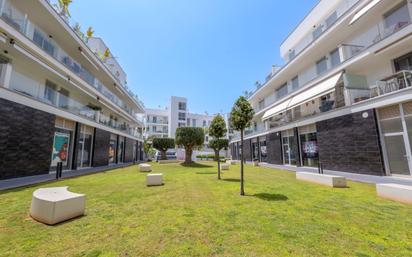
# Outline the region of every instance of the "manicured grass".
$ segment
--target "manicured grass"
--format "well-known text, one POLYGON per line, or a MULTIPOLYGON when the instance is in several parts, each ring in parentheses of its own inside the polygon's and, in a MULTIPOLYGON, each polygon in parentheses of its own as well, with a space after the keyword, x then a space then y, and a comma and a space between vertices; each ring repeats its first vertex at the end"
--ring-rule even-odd
POLYGON ((154 165, 154 172, 164 172, 165 185, 161 187, 145 187, 145 173, 140 173, 133 167, 0 193, 0 256, 363 256, 412 256, 412 207, 376 197, 374 185, 349 182, 349 189, 335 189, 296 181, 294 173, 246 166, 246 197, 239 196, 239 165, 231 167, 231 171, 223 173, 223 181, 217 181, 216 166, 211 161, 183 168, 180 164, 154 165), (55 226, 47 226, 33 221, 28 215, 32 192, 37 188, 68 185, 72 191, 87 194, 87 215, 55 226))

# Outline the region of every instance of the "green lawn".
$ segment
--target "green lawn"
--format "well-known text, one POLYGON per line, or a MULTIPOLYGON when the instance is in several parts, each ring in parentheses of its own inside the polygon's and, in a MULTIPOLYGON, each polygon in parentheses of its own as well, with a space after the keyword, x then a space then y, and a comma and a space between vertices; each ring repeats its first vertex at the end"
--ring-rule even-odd
POLYGON ((154 172, 164 172, 165 185, 161 187, 145 187, 145 174, 137 172, 136 166, 128 168, 0 193, 0 256, 363 256, 412 256, 412 207, 376 197, 374 185, 350 182, 347 189, 333 189, 308 183, 296 181, 294 173, 246 166, 246 197, 239 196, 239 165, 231 167, 231 171, 223 173, 223 181, 218 181, 214 162, 206 162, 185 168, 178 164, 154 165, 154 172), (87 194, 86 216, 54 226, 47 226, 33 221, 28 215, 32 192, 39 187, 69 186, 72 191, 87 194))

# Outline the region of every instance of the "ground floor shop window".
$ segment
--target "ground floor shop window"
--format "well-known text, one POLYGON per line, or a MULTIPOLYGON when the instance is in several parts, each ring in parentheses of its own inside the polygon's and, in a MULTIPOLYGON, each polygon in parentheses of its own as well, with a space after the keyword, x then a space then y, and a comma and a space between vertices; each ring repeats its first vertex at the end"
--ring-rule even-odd
POLYGON ((253 142, 252 145, 252 160, 259 160, 259 147, 258 142, 253 142))
POLYGON ((284 164, 287 165, 295 165, 297 164, 296 155, 297 151, 296 146, 296 140, 293 129, 285 131, 284 131, 280 134, 282 134, 282 142, 283 156, 284 164))
POLYGON ((93 135, 94 129, 91 127, 86 126, 81 124, 80 131, 77 147, 77 167, 80 168, 90 167, 91 165, 92 146, 93 142, 93 135))
POLYGON ((260 144, 260 157, 261 157, 260 161, 262 162, 266 162, 267 160, 267 150, 266 141, 260 141, 259 146, 260 144))
POLYGON ((51 160, 51 170, 55 170, 59 162, 61 162, 63 166, 63 169, 70 169, 71 167, 72 150, 73 142, 73 136, 75 128, 75 122, 57 117, 55 124, 55 132, 54 136, 52 153, 51 160))
POLYGON ((318 167, 319 163, 319 150, 317 140, 317 133, 315 132, 309 132, 311 133, 300 134, 301 149, 302 161, 303 166, 314 167, 318 167))
POLYGON ((118 163, 123 163, 124 161, 124 156, 125 142, 125 138, 123 137, 119 137, 118 150, 118 163))
POLYGON ((116 163, 116 159, 117 145, 117 135, 111 134, 110 138, 109 147, 109 164, 113 164, 116 163))

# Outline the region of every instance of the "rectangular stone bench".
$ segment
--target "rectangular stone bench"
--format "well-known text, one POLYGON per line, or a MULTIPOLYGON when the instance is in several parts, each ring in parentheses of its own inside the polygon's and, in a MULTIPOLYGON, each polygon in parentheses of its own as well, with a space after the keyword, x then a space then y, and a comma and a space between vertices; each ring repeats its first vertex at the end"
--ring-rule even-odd
POLYGON ((412 186, 403 185, 397 184, 377 184, 376 187, 377 195, 380 197, 400 202, 408 204, 412 204, 412 186))
POLYGON ((328 186, 331 187, 339 188, 343 188, 347 186, 346 182, 346 178, 341 176, 328 175, 315 173, 305 172, 297 172, 296 175, 296 179, 315 183, 328 186))
POLYGON ((163 174, 161 173, 157 174, 148 174, 146 177, 146 185, 149 186, 159 186, 163 185, 163 174))

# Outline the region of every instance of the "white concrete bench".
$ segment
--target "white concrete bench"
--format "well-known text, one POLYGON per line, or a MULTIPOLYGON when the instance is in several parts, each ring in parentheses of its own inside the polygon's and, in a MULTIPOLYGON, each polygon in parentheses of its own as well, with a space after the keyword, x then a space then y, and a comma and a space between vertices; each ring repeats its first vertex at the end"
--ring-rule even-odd
POLYGON ((229 170, 230 166, 229 164, 225 163, 221 163, 220 166, 221 170, 229 170))
POLYGON ((343 188, 347 186, 346 182, 346 178, 341 176, 328 175, 315 173, 305 172, 297 172, 296 175, 296 179, 311 182, 328 186, 332 187, 343 188))
POLYGON ((149 186, 159 186, 163 185, 163 174, 159 173, 161 174, 148 174, 146 177, 146 185, 149 186))
POLYGON ((39 189, 33 192, 33 193, 30 211, 30 216, 38 221, 46 224, 53 225, 76 217, 84 215, 85 207, 85 195, 81 194, 73 193, 67 190, 68 187, 55 187, 51 188, 45 188, 39 189))
POLYGON ((227 160, 226 163, 232 165, 236 165, 237 163, 237 161, 235 160, 227 160))
POLYGON ((148 172, 152 171, 152 168, 150 164, 139 164, 139 171, 142 172, 148 172))
POLYGON ((376 187, 377 195, 380 197, 400 202, 408 204, 412 204, 412 186, 403 185, 397 184, 377 184, 376 187))

